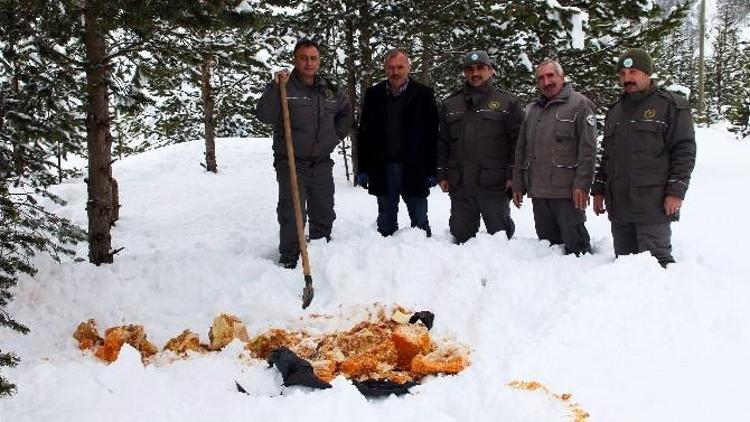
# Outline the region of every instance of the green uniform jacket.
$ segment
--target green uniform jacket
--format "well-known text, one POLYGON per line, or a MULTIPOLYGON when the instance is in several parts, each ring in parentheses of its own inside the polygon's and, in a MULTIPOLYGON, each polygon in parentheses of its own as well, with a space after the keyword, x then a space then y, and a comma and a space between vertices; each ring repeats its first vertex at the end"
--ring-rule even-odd
POLYGON ((440 108, 440 133, 438 145, 438 180, 448 180, 452 192, 459 192, 470 195, 503 193, 506 182, 512 178, 511 168, 515 151, 515 144, 520 126, 523 120, 523 111, 516 97, 493 86, 491 81, 478 88, 474 88, 466 83, 464 88, 443 101, 440 108))
POLYGON ((665 214, 663 202, 666 194, 684 198, 688 188, 696 157, 696 147, 693 123, 688 103, 684 98, 660 88, 652 89, 648 92, 622 95, 620 100, 611 107, 606 117, 601 156, 596 171, 592 194, 604 194, 610 221, 625 223, 658 224, 673 220, 665 214))
POLYGON ((581 94, 572 90, 571 86, 566 83, 560 93, 549 101, 543 97, 527 106, 527 114, 517 142, 513 179, 513 188, 514 192, 527 193, 529 197, 567 199, 572 197, 572 188, 578 188, 588 193, 592 183, 596 156, 596 121, 592 102, 581 94))

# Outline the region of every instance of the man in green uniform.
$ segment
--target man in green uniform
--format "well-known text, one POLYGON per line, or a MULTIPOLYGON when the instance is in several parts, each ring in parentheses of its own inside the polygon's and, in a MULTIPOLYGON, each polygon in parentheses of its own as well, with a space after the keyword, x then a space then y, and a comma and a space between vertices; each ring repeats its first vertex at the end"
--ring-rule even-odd
POLYGON ((606 117, 601 157, 596 170, 592 193, 594 197, 594 211, 597 215, 607 212, 610 220, 616 256, 649 251, 663 267, 674 262, 671 252, 671 222, 677 220, 690 180, 695 161, 696 147, 692 117, 688 103, 683 97, 655 86, 650 77, 653 71, 653 62, 647 52, 641 49, 629 49, 619 58, 617 66, 618 75, 623 91, 619 100, 610 109, 606 117))
POLYGON ((499 231, 505 231, 508 238, 512 237, 515 227, 510 215, 509 200, 515 144, 523 117, 523 112, 515 96, 498 89, 493 85, 495 72, 486 51, 471 51, 465 57, 463 63, 465 82, 463 88, 444 100, 440 108, 440 133, 438 145, 438 178, 441 189, 450 194, 451 208, 449 227, 455 242, 460 244, 475 236, 478 230, 481 216, 489 233, 493 234, 499 231))

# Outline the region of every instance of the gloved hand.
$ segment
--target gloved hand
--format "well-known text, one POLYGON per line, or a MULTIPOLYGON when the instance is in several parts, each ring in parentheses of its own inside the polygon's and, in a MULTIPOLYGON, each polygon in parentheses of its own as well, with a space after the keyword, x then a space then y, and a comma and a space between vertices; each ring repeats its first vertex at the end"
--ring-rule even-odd
POLYGON ((437 185, 438 182, 437 177, 433 176, 429 176, 425 178, 425 183, 428 188, 431 188, 437 185))
POLYGON ((358 173, 355 177, 355 186, 360 186, 367 190, 368 187, 369 177, 367 173, 358 173))

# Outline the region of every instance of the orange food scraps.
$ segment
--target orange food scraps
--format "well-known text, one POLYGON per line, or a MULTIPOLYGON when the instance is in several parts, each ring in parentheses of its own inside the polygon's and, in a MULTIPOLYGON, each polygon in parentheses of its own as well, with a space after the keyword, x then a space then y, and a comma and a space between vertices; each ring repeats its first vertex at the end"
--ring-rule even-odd
POLYGON ((186 329, 178 336, 169 340, 164 347, 164 351, 168 350, 180 355, 185 355, 189 352, 202 352, 209 347, 200 344, 200 340, 198 335, 190 330, 186 329))
MULTIPOLYGON (((199 352, 217 351, 236 338, 245 341, 245 350, 254 358, 267 360, 272 351, 280 347, 287 347, 302 358, 310 362, 317 376, 327 382, 339 375, 352 379, 387 379, 400 383, 418 380, 427 375, 459 373, 469 365, 469 352, 466 346, 434 341, 426 327, 420 322, 409 325, 408 318, 413 312, 399 306, 387 310, 381 306, 368 314, 369 320, 358 322, 349 330, 312 335, 303 330, 290 330, 272 328, 249 339, 245 325, 239 318, 223 313, 214 319, 209 335, 211 346, 201 344, 199 336, 190 330, 185 330, 178 336, 169 340, 163 349, 173 351, 179 357, 187 357, 190 351, 199 352)), ((144 361, 155 354, 157 350, 147 339, 142 326, 125 326, 109 328, 104 339, 98 336, 95 321, 89 320, 80 325, 73 336, 79 340, 79 348, 93 350, 96 357, 109 362, 116 360, 123 343, 128 343, 140 351, 144 361)))
POLYGON ((98 333, 96 323, 92 318, 87 321, 80 323, 75 331, 73 336, 79 343, 79 350, 85 350, 90 349, 102 345, 104 341, 98 333))
POLYGON ((548 388, 538 381, 525 381, 518 380, 508 383, 507 386, 515 390, 528 391, 541 391, 548 396, 563 403, 570 410, 570 422, 587 422, 590 416, 591 415, 587 412, 577 403, 570 402, 572 395, 569 393, 556 394, 551 392, 548 388))
POLYGON ((143 326, 137 325, 124 325, 126 326, 113 327, 106 330, 103 344, 95 350, 95 356, 107 362, 112 362, 116 360, 123 344, 127 343, 139 351, 143 360, 156 354, 158 350, 147 338, 143 326))
POLYGON ((249 337, 245 324, 236 316, 227 314, 221 314, 214 318, 209 334, 210 346, 211 350, 220 350, 236 338, 244 342, 248 341, 249 337))

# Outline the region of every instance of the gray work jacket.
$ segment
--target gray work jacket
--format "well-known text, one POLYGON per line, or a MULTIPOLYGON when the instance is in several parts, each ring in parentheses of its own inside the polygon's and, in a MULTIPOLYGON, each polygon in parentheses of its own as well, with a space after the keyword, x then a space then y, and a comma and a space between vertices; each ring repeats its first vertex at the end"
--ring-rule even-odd
POLYGON ((526 117, 517 141, 513 179, 513 191, 521 193, 527 193, 529 197, 571 199, 573 188, 578 188, 588 193, 592 183, 596 152, 596 121, 592 102, 581 94, 575 91, 566 83, 560 93, 555 97, 548 100, 543 97, 527 106, 526 117))
MULTIPOLYGON (((350 131, 351 109, 347 98, 324 78, 316 75, 313 85, 305 85, 298 76, 296 71, 292 71, 287 86, 287 94, 295 158, 304 161, 317 162, 328 160, 335 147, 350 131)), ((275 158, 283 158, 287 157, 281 109, 279 87, 276 81, 269 83, 259 101, 255 113, 260 121, 273 125, 273 150, 275 158)))

